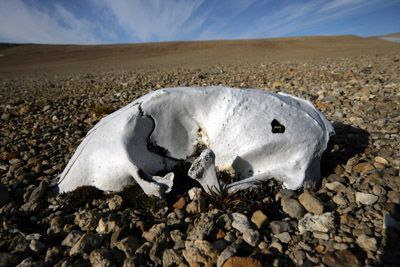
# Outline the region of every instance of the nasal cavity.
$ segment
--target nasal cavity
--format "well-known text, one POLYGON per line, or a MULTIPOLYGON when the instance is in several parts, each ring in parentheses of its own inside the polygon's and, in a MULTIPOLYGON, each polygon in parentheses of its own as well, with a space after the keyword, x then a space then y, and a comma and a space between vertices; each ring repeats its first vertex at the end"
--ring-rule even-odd
POLYGON ((285 132, 285 126, 281 124, 278 120, 274 119, 273 119, 271 123, 272 131, 272 133, 277 134, 281 134, 285 132))

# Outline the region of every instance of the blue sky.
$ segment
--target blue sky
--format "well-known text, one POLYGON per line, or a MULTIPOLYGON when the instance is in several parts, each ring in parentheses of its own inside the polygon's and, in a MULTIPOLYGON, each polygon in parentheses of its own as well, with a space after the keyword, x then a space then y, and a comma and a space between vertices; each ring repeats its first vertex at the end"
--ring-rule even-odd
POLYGON ((156 42, 160 41, 261 38, 315 35, 327 35, 354 34, 364 36, 380 35, 400 31, 400 0, 251 0, 0 0, 0 42, 68 44, 90 44, 156 42))

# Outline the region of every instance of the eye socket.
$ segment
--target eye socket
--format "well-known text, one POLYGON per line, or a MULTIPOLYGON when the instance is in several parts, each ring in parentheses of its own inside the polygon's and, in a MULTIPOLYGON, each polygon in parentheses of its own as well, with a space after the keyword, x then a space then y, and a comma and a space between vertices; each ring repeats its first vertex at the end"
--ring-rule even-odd
POLYGON ((274 119, 273 119, 271 123, 272 131, 273 134, 281 134, 285 132, 285 126, 281 124, 278 120, 274 119))

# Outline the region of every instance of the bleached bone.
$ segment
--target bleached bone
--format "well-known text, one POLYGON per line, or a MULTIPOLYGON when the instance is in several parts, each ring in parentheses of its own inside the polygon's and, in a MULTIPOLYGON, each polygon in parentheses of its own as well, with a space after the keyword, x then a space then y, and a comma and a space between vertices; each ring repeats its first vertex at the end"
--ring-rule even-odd
POLYGON ((216 191, 220 191, 220 187, 217 178, 215 166, 215 154, 209 149, 204 149, 200 156, 194 160, 188 172, 188 176, 196 180, 201 184, 205 191, 210 192, 211 190, 216 191))
MULTIPOLYGON (((102 119, 86 136, 60 176, 59 191, 66 192, 84 185, 92 185, 104 191, 120 191, 124 186, 137 182, 146 194, 161 197, 171 190, 174 176, 170 171, 179 161, 191 159, 200 145, 206 146, 215 153, 215 164, 219 171, 233 170, 239 181, 229 185, 230 190, 243 189, 272 177, 280 178, 288 189, 296 189, 305 182, 312 183, 319 181, 319 164, 322 153, 326 148, 330 135, 334 133, 332 125, 310 102, 296 97, 252 89, 237 89, 221 87, 188 87, 163 89, 152 92, 102 119), (164 177, 156 175, 159 173, 167 173, 164 177)), ((211 188, 216 185, 214 180, 202 179, 211 188)))

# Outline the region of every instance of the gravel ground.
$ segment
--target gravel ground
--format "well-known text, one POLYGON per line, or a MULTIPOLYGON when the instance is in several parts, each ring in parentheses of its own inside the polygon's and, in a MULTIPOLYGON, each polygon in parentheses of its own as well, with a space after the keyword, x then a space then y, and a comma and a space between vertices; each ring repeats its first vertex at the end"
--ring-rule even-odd
POLYGON ((253 64, 213 65, 195 69, 150 70, 131 72, 114 71, 68 75, 9 78, 1 78, 0 105, 1 114, 0 151, 0 266, 252 266, 400 266, 399 238, 400 222, 400 144, 399 140, 400 104, 400 61, 398 56, 371 55, 329 59, 253 64), (159 87, 216 85, 282 91, 311 100, 334 124, 336 132, 322 160, 322 184, 316 189, 292 191, 283 189, 277 181, 272 180, 259 188, 230 195, 225 193, 208 195, 198 189, 178 188, 165 201, 146 197, 138 187, 131 187, 119 193, 105 193, 89 187, 56 197, 48 190, 50 181, 62 171, 77 146, 90 128, 105 115, 123 106, 144 94, 159 87))

